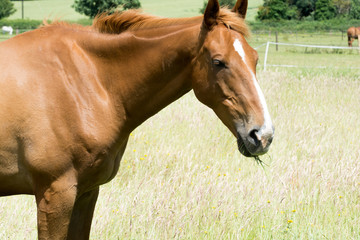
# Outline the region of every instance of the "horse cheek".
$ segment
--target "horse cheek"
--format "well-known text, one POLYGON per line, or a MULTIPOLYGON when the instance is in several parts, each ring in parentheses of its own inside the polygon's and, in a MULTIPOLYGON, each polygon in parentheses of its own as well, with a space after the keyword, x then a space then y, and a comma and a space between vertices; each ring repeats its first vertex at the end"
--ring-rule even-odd
POLYGON ((213 94, 214 94, 212 90, 213 88, 209 79, 209 72, 205 67, 201 67, 200 64, 195 64, 192 80, 192 84, 193 90, 198 100, 204 104, 210 107, 214 104, 212 104, 213 94))

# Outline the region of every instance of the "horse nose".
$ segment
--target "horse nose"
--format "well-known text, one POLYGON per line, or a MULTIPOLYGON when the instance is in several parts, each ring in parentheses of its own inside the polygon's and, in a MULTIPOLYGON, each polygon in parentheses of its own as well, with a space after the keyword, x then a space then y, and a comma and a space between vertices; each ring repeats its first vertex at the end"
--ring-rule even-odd
POLYGON ((272 142, 274 135, 274 127, 272 126, 269 128, 265 128, 255 127, 250 130, 247 138, 248 144, 248 149, 251 154, 256 155, 260 155, 265 153, 268 151, 269 147, 272 142))

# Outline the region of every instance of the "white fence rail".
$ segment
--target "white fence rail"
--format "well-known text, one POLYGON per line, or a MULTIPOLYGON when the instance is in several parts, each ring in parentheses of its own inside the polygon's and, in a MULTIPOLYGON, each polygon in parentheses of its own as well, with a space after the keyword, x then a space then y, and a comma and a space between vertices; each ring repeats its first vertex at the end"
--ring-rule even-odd
MULTIPOLYGON (((271 65, 267 64, 267 62, 269 47, 271 45, 278 45, 289 46, 300 47, 311 48, 330 49, 342 49, 355 50, 359 50, 359 54, 360 52, 360 46, 358 47, 349 47, 333 46, 329 46, 313 45, 295 44, 285 43, 267 42, 266 45, 266 48, 264 62, 264 71, 266 71, 267 66, 271 66, 288 67, 299 67, 295 65, 271 65)), ((265 44, 264 44, 260 46, 256 48, 256 49, 261 47, 265 45, 265 44)), ((318 67, 321 68, 326 68, 324 67, 318 67)), ((356 68, 356 69, 360 69, 360 68, 356 68)))

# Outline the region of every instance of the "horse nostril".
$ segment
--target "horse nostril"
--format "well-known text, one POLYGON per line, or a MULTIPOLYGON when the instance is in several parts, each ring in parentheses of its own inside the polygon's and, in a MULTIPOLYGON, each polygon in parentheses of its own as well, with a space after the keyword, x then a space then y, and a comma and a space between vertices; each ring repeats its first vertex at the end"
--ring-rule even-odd
POLYGON ((258 129, 254 129, 250 131, 249 134, 249 142, 255 146, 256 147, 260 145, 260 140, 257 134, 258 133, 258 129))

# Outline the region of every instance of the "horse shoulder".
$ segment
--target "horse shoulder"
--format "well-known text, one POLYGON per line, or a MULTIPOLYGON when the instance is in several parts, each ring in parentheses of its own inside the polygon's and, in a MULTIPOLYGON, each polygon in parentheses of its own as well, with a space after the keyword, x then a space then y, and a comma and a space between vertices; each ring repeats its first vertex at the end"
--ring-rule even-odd
MULTIPOLYGON (((8 72, 3 72, 0 77, 0 83, 7 85, 8 94, 0 97, 0 105, 12 105, 10 112, 0 108, 0 115, 5 117, 1 119, 9 119, 7 131, 14 140, 19 135, 22 143, 18 148, 18 152, 23 152, 24 166, 31 172, 45 173, 53 175, 75 168, 86 176, 90 171, 94 176, 94 183, 104 183, 117 171, 119 150, 119 143, 125 142, 126 136, 120 136, 122 122, 113 105, 112 100, 103 86, 91 59, 76 44, 72 39, 64 36, 62 41, 55 41, 57 36, 53 36, 45 42, 38 39, 38 34, 33 33, 14 40, 14 45, 24 40, 31 40, 26 48, 22 48, 13 58, 19 60, 15 66, 6 68, 8 72), (8 116, 11 111, 13 116, 8 116)), ((0 142, 6 140, 0 137, 0 142)), ((18 164, 14 160, 13 165, 18 164)))

